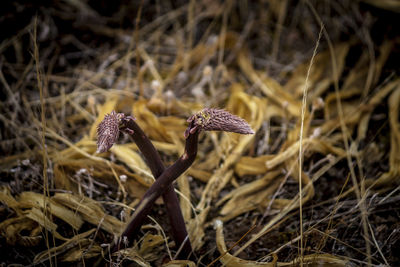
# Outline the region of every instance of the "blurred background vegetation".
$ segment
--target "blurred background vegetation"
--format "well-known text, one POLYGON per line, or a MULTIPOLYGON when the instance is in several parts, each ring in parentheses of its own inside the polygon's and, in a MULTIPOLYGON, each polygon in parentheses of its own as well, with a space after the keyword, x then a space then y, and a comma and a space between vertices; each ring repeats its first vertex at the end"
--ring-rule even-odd
POLYGON ((133 115, 160 152, 167 166, 183 153, 186 118, 205 107, 224 108, 248 121, 257 134, 250 136, 222 133, 201 134, 198 155, 193 167, 175 182, 197 261, 172 262, 177 249, 168 235, 169 227, 161 200, 155 207, 134 248, 106 259, 113 264, 200 266, 211 264, 234 266, 252 265, 281 266, 307 264, 329 264, 337 266, 384 265, 397 266, 400 261, 399 189, 400 167, 400 135, 399 22, 400 2, 395 0, 331 1, 265 1, 89 1, 62 0, 56 1, 5 1, 1 3, 0 78, 1 97, 0 112, 0 175, 0 230, 1 264, 45 265, 96 264, 103 256, 102 251, 120 234, 133 209, 153 179, 134 142, 124 135, 108 153, 96 154, 96 126, 112 110, 133 115))

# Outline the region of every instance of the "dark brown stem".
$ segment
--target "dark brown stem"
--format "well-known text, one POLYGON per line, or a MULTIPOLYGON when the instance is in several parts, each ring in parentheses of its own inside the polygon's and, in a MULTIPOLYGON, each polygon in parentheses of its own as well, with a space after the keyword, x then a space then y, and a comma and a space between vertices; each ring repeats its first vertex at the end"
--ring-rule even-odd
MULTIPOLYGON (((119 250, 121 245, 121 241, 127 240, 128 245, 132 244, 134 238, 138 232, 144 220, 149 213, 156 199, 165 192, 170 196, 172 193, 165 190, 172 187, 172 182, 180 176, 185 171, 189 168, 195 159, 197 153, 198 131, 194 131, 196 132, 189 134, 186 140, 186 144, 184 153, 175 163, 163 171, 153 184, 147 191, 138 205, 132 217, 130 222, 122 234, 121 239, 113 251, 119 250)), ((175 234, 182 235, 181 228, 173 227, 175 234)), ((176 206, 171 209, 177 210, 176 206)), ((179 207, 178 203, 175 204, 179 207)), ((176 221, 176 218, 172 219, 176 221)), ((184 238, 186 238, 186 234, 184 238)))
MULTIPOLYGON (((192 252, 192 249, 180 207, 178 197, 174 190, 172 183, 169 183, 162 195, 165 204, 171 227, 172 236, 178 248, 182 247, 180 252, 178 258, 186 259, 192 252)), ((147 164, 155 177, 158 181, 165 170, 165 168, 158 152, 139 126, 135 122, 131 117, 126 117, 123 122, 124 127, 130 130, 131 135, 146 160, 147 164)), ((130 225, 131 224, 138 229, 132 230, 132 234, 123 234, 122 237, 126 236, 131 241, 134 239, 136 234, 150 210, 153 204, 154 203, 149 203, 143 210, 143 215, 138 217, 134 223, 132 218, 130 225)), ((138 206, 138 210, 147 195, 147 192, 138 206)), ((133 218, 136 218, 135 211, 133 218)))

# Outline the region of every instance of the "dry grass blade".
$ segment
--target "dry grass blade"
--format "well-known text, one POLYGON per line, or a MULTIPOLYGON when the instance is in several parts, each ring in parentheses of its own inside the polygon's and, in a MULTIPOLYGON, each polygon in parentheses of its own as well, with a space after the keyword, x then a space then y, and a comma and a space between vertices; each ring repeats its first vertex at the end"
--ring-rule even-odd
POLYGON ((62 204, 68 207, 73 211, 79 213, 82 219, 112 234, 118 233, 122 231, 123 223, 112 216, 105 214, 103 210, 98 203, 89 198, 85 197, 81 197, 69 194, 63 193, 57 193, 52 199, 57 202, 62 204))
POLYGON ((261 262, 244 260, 234 256, 228 252, 225 242, 223 234, 223 226, 222 222, 217 220, 215 223, 216 233, 216 240, 218 249, 222 256, 220 260, 223 265, 228 267, 245 266, 266 266, 270 267, 277 266, 298 266, 301 261, 307 266, 343 266, 347 266, 348 262, 345 260, 330 254, 313 254, 305 256, 302 260, 296 259, 292 262, 277 262, 278 258, 274 258, 273 262, 261 262))
POLYGON ((6 265, 77 265, 201 266, 211 263, 230 266, 361 265, 398 265, 400 258, 397 254, 400 213, 398 178, 400 174, 400 81, 398 77, 399 39, 398 15, 400 3, 391 0, 287 1, 191 1, 187 3, 158 1, 132 1, 124 4, 114 1, 56 1, 51 7, 29 0, 2 4, 3 39, 0 43, 0 83, 3 89, 0 107, 0 233, 1 261, 6 265), (197 155, 192 167, 179 177, 175 186, 184 219, 180 225, 187 224, 190 240, 194 249, 193 261, 174 261, 183 250, 169 236, 168 211, 160 197, 150 211, 150 219, 139 230, 137 244, 114 254, 109 252, 110 244, 121 233, 130 214, 155 181, 146 152, 138 147, 126 128, 120 128, 121 114, 132 115, 158 152, 165 167, 172 165, 185 149, 185 133, 188 123, 208 132, 199 134, 197 155), (314 44, 318 37, 320 25, 325 25, 317 52, 314 44), (225 223, 217 226, 217 240, 211 224, 217 219, 225 223), (256 225, 251 235, 247 234, 252 225, 256 225), (220 130, 248 134, 225 133, 220 130))
POLYGON ((45 206, 48 210, 48 212, 71 225, 75 230, 79 230, 83 223, 82 217, 78 215, 66 207, 55 202, 50 199, 46 199, 43 195, 32 192, 23 192, 19 197, 19 208, 28 208, 43 209, 45 206))
POLYGON ((186 260, 174 260, 162 265, 164 267, 194 267, 197 265, 194 262, 186 260))
POLYGON ((293 98, 293 96, 288 93, 283 89, 281 85, 274 80, 268 77, 259 77, 258 75, 251 65, 249 58, 246 52, 239 53, 238 61, 241 68, 245 74, 249 76, 253 83, 260 87, 260 88, 266 96, 275 101, 282 107, 288 108, 289 113, 293 116, 299 117, 301 108, 301 103, 293 98))
POLYGON ((31 208, 26 214, 25 216, 30 219, 36 222, 48 231, 55 232, 57 228, 57 225, 50 220, 46 215, 47 214, 43 213, 40 209, 35 208, 31 208))
MULTIPOLYGON (((43 252, 36 255, 34 259, 34 263, 37 264, 43 263, 45 261, 49 261, 51 260, 48 256, 50 252, 53 257, 55 257, 61 253, 65 253, 69 250, 75 251, 74 246, 83 242, 87 242, 88 241, 86 238, 95 232, 95 229, 92 229, 88 231, 80 234, 75 235, 74 237, 65 242, 59 246, 51 248, 50 251, 43 251, 43 252)), ((88 243, 86 243, 86 246, 88 246, 88 243)))
POLYGON ((380 8, 396 12, 400 12, 400 4, 398 1, 392 0, 381 0, 383 1, 377 0, 361 0, 364 2, 377 7, 380 8))
POLYGON ((378 180, 374 181, 372 185, 381 186, 386 184, 395 183, 400 173, 400 129, 399 124, 400 88, 398 84, 396 89, 390 96, 388 101, 389 103, 389 119, 391 131, 391 146, 390 150, 389 163, 390 167, 389 171, 381 175, 378 180))

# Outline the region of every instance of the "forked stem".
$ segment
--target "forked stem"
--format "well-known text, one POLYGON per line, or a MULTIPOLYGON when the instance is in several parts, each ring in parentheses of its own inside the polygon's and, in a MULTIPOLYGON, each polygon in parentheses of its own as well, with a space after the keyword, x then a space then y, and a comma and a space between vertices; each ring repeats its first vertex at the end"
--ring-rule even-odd
MULTIPOLYGON (((180 176, 185 171, 189 168, 195 159, 197 152, 198 134, 200 132, 196 131, 190 134, 189 135, 186 140, 185 150, 182 156, 172 165, 164 170, 144 195, 131 218, 131 220, 121 235, 121 239, 118 241, 117 245, 113 247, 112 251, 114 252, 121 249, 121 241, 126 240, 128 246, 132 244, 134 238, 137 234, 144 220, 149 213, 157 198, 161 196, 165 191, 170 195, 166 190, 172 186, 172 182, 180 176)), ((178 236, 183 237, 182 230, 175 227, 173 229, 178 236)), ((187 234, 185 234, 184 239, 186 238, 187 234)))
MULTIPOLYGON (((180 207, 178 198, 173 186, 170 182, 162 193, 161 191, 171 226, 171 233, 177 247, 178 248, 182 247, 177 256, 178 259, 187 259, 192 252, 191 244, 189 239, 184 220, 180 207)), ((121 130, 128 132, 132 137, 143 155, 154 177, 158 180, 165 169, 164 165, 159 154, 152 143, 144 133, 140 126, 136 123, 132 117, 129 116, 122 119, 122 125, 121 130)), ((122 238, 127 237, 131 241, 134 239, 139 229, 154 203, 148 202, 147 206, 145 206, 140 216, 135 217, 136 211, 133 216, 130 223, 127 228, 137 228, 136 231, 131 230, 126 234, 122 234, 122 238)), ((141 206, 143 201, 146 201, 146 193, 139 204, 137 210, 141 206)))

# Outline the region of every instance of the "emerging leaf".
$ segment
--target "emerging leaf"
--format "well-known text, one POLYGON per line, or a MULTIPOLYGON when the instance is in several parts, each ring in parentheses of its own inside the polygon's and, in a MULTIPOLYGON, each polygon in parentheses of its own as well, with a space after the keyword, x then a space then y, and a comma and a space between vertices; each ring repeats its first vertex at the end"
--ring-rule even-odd
POLYGON ((254 134, 254 132, 249 125, 245 120, 226 111, 221 109, 210 108, 206 108, 201 111, 190 117, 187 121, 191 124, 188 129, 185 133, 185 138, 190 134, 194 133, 197 129, 201 130, 212 131, 222 131, 233 132, 243 134, 254 134))
POLYGON ((97 132, 98 137, 97 142, 97 153, 102 153, 108 151, 117 140, 119 136, 119 128, 121 121, 124 117, 124 113, 117 113, 113 111, 109 114, 105 115, 105 117, 102 122, 98 125, 97 132))

